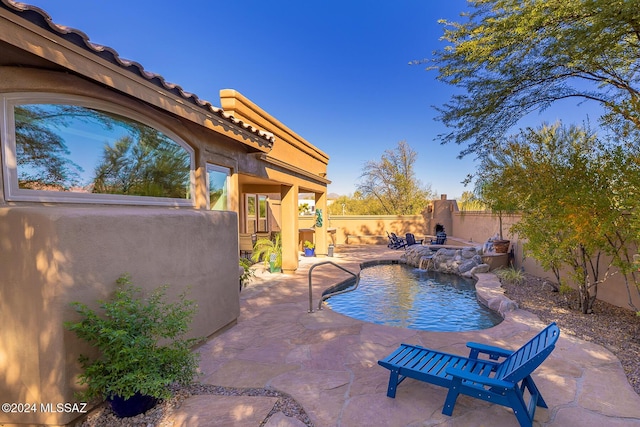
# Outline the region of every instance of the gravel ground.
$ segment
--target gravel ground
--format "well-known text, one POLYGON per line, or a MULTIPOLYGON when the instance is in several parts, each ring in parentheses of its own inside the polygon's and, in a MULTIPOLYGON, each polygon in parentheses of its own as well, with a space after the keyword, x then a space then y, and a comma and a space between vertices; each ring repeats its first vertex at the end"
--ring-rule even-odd
POLYGON ((506 296, 516 302, 520 308, 538 315, 542 321, 549 323, 555 321, 561 329, 561 333, 573 335, 581 339, 601 345, 616 355, 621 362, 628 379, 636 393, 640 394, 640 317, 630 310, 599 301, 594 302, 594 314, 582 314, 578 308, 577 291, 564 296, 557 292, 553 292, 551 287, 543 279, 529 275, 525 275, 525 282, 519 285, 502 283, 506 296))
MULTIPOLYGON (((578 310, 577 293, 562 295, 552 290, 543 279, 526 274, 523 284, 513 284, 503 283, 505 294, 522 308, 539 316, 542 321, 547 322, 555 321, 559 326, 563 334, 570 334, 586 341, 590 341, 603 346, 616 355, 621 362, 628 379, 635 391, 640 395, 640 317, 630 310, 622 308, 600 301, 595 301, 593 314, 583 314, 578 310)), ((282 412, 287 416, 298 418, 305 426, 314 426, 303 409, 289 394, 266 388, 241 389, 200 384, 185 388, 175 387, 173 398, 159 403, 156 407, 139 416, 122 419, 116 417, 108 406, 104 405, 92 411, 86 419, 75 427, 109 427, 113 426, 134 427, 169 427, 173 425, 173 414, 186 398, 192 395, 208 394, 230 396, 267 396, 280 398, 262 425, 275 413, 282 412)))
POLYGON ((278 399, 274 407, 260 426, 265 425, 272 415, 280 412, 289 417, 298 418, 305 426, 313 427, 313 424, 302 407, 288 394, 270 388, 236 388, 215 386, 197 383, 189 387, 173 387, 173 398, 161 402, 145 413, 134 417, 124 418, 118 418, 107 404, 102 405, 91 412, 87 418, 76 424, 76 427, 172 427, 175 412, 189 396, 207 394, 225 396, 254 396, 277 397, 278 399))

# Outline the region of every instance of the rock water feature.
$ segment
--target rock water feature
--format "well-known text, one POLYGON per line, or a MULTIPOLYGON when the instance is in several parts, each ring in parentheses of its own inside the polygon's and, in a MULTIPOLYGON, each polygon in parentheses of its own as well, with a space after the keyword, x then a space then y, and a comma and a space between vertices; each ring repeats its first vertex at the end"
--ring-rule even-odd
POLYGON ((477 273, 485 273, 490 270, 490 266, 484 263, 480 254, 481 249, 474 247, 466 247, 458 249, 444 248, 440 248, 434 252, 429 245, 413 245, 407 249, 401 258, 406 264, 425 270, 437 271, 442 273, 455 274, 465 277, 472 277, 477 273))
POLYGON ((495 275, 489 273, 491 267, 482 260, 482 248, 470 247, 465 247, 458 249, 440 248, 433 252, 428 245, 413 245, 406 250, 401 259, 408 265, 425 270, 436 271, 443 273, 455 274, 476 279, 476 295, 480 303, 500 314, 504 318, 506 313, 518 309, 517 304, 506 297, 499 281, 495 275))

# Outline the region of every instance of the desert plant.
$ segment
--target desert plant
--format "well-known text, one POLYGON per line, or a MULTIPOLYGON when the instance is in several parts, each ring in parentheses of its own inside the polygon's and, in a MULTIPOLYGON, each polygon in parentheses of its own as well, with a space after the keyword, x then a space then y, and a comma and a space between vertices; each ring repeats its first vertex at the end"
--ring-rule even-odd
POLYGON ((243 268, 243 273, 240 278, 240 282, 242 287, 246 286, 255 275, 254 271, 250 269, 252 263, 249 259, 245 258, 239 258, 239 266, 243 268))
POLYGON ((282 250, 281 237, 280 233, 276 233, 273 240, 266 238, 259 238, 254 245, 252 257, 251 260, 258 263, 261 259, 264 263, 265 267, 269 267, 273 255, 274 268, 281 268, 282 264, 282 250))
POLYGON ((176 302, 168 303, 165 299, 167 285, 154 290, 145 300, 141 297, 142 289, 132 285, 129 275, 125 274, 118 279, 115 293, 111 299, 100 303, 101 315, 81 302, 73 302, 72 305, 82 318, 79 322, 66 322, 64 326, 98 349, 100 354, 95 360, 82 354, 78 359, 84 371, 79 377, 79 383, 86 386, 85 391, 78 394, 79 399, 89 400, 97 397, 110 400, 116 397, 127 399, 137 394, 166 399, 172 395, 168 387, 172 383, 190 384, 197 374, 198 362, 197 355, 189 349, 201 339, 196 338, 184 339, 197 308, 195 302, 187 299, 185 293, 181 294, 176 302))
POLYGON ((510 284, 514 284, 518 285, 524 283, 525 279, 524 273, 519 269, 511 267, 509 268, 501 268, 495 271, 495 273, 499 278, 500 280, 510 284))
POLYGON ((562 295, 568 295, 574 292, 574 290, 571 286, 564 283, 560 283, 558 290, 558 292, 562 295))

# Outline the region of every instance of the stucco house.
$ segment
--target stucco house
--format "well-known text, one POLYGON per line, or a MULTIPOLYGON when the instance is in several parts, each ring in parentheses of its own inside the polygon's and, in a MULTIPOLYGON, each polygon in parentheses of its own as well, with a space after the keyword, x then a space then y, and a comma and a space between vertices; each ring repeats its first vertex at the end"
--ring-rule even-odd
MULTIPOLYGON (((171 296, 189 288, 189 297, 198 301, 199 311, 192 328, 194 336, 209 336, 233 325, 239 314, 238 277, 239 234, 280 231, 283 242, 283 271, 292 273, 297 268, 300 237, 298 218, 298 193, 313 193, 316 208, 326 211, 328 156, 235 90, 221 90, 220 109, 145 69, 140 64, 121 58, 113 49, 93 44, 83 32, 55 24, 43 10, 8 0, 0 0, 0 179, 0 394, 3 402, 29 403, 74 402, 78 353, 90 350, 62 325, 74 317, 70 301, 82 301, 94 306, 112 292, 116 278, 129 272, 134 283, 148 289, 169 283, 171 296)), ((28 414, 0 413, 0 424, 34 424, 63 425, 79 414, 37 412, 28 414)), ((318 255, 327 253, 326 221, 313 231, 318 255)))

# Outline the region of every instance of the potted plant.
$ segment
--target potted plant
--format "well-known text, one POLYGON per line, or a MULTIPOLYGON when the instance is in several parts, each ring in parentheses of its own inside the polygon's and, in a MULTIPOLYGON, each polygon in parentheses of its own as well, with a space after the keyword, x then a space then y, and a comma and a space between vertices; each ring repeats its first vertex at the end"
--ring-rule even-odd
POLYGON ((189 385, 197 375, 198 361, 197 354, 190 351, 191 347, 201 340, 197 338, 185 339, 185 335, 196 311, 196 303, 186 299, 183 292, 175 302, 165 302, 166 286, 158 288, 146 298, 141 298, 142 290, 132 285, 129 275, 123 275, 117 281, 117 287, 114 295, 109 301, 100 301, 100 314, 79 301, 71 304, 82 319, 76 322, 65 322, 65 327, 96 348, 99 354, 95 359, 81 354, 79 360, 83 372, 79 377, 79 383, 87 387, 77 396, 86 401, 98 398, 109 401, 115 413, 120 417, 135 416, 153 407, 157 401, 172 396, 168 386, 174 383, 189 385))
POLYGON ((252 257, 251 259, 255 262, 263 261, 265 265, 272 273, 281 271, 282 263, 282 250, 281 237, 280 233, 276 233, 273 240, 266 238, 261 238, 257 240, 254 246, 252 257))
POLYGON ((506 214, 511 214, 517 211, 518 206, 517 202, 510 194, 508 190, 503 183, 500 176, 490 175, 490 177, 482 179, 478 184, 480 200, 498 216, 499 228, 499 238, 492 239, 494 250, 498 253, 507 253, 510 245, 510 240, 503 238, 503 216, 506 214))
POLYGON ((303 245, 304 249, 304 253, 306 257, 314 257, 315 255, 315 244, 309 241, 305 241, 303 245))

